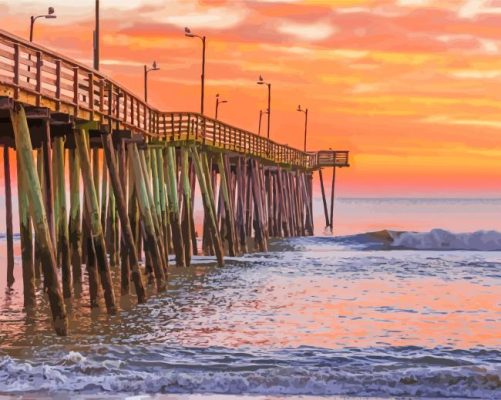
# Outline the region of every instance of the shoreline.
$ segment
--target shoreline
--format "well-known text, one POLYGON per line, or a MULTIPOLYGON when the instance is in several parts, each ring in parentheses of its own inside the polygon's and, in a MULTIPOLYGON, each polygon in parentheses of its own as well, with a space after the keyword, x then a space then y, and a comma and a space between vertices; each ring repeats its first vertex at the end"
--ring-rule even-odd
MULTIPOLYGON (((125 393, 110 394, 106 393, 86 394, 75 394, 71 392, 65 393, 38 393, 28 394, 6 395, 0 394, 0 400, 47 400, 51 399, 60 400, 283 400, 375 400, 389 400, 393 399, 404 400, 413 400, 417 399, 424 400, 439 400, 439 398, 429 397, 408 397, 410 396, 397 397, 393 396, 389 397, 355 396, 335 395, 331 396, 309 395, 274 395, 226 394, 208 394, 204 393, 188 394, 157 394, 149 395, 125 393)), ((467 398, 456 397, 446 399, 449 400, 463 400, 467 398)))

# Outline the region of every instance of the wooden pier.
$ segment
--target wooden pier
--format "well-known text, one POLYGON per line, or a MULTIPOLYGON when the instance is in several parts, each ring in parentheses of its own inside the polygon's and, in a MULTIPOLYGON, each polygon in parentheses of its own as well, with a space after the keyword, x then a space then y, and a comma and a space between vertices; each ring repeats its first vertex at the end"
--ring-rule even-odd
MULTIPOLYGON (((348 166, 348 152, 331 150, 307 153, 199 114, 188 112, 163 112, 154 108, 108 77, 73 60, 0 30, 0 143, 4 148, 7 252, 7 281, 9 288, 14 281, 12 197, 10 161, 15 151, 22 258, 24 304, 27 310, 36 304, 35 291, 37 278, 42 280, 50 304, 55 332, 60 335, 68 335, 67 301, 76 296, 88 296, 91 307, 97 307, 102 297, 109 314, 117 313, 117 298, 112 279, 112 269, 120 269, 120 296, 135 295, 139 304, 147 301, 145 286, 153 283, 159 293, 165 290, 169 271, 169 254, 173 255, 175 266, 189 268, 192 255, 202 253, 214 256, 218 265, 223 267, 225 255, 233 256, 252 251, 267 251, 269 238, 313 235, 313 173, 318 170, 348 166), (201 200, 204 212, 202 248, 198 249, 194 218, 195 200, 201 200), (82 275, 88 276, 88 293, 82 293, 82 275), (201 199, 195 199, 195 186, 200 189, 201 199)), ((323 181, 322 188, 327 227, 332 227, 335 176, 334 172, 330 210, 328 210, 323 181)))

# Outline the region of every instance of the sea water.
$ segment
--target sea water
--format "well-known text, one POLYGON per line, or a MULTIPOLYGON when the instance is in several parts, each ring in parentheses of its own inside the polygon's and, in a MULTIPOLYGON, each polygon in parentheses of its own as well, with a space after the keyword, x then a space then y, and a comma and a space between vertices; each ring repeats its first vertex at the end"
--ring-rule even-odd
POLYGON ((328 396, 501 398, 501 200, 339 199, 335 209, 335 236, 324 236, 321 213, 315 222, 319 237, 272 240, 268 254, 256 253, 233 258, 227 256, 225 268, 216 268, 211 257, 195 257, 193 267, 184 270, 172 268, 167 292, 156 296, 152 287, 147 304, 136 306, 132 300, 122 299, 120 314, 112 317, 89 309, 86 292, 69 307, 71 336, 60 338, 53 334, 46 300, 41 295, 36 313, 28 316, 22 311, 21 270, 16 264, 16 281, 13 292, 5 293, 5 268, 0 277, 0 394, 66 398, 132 397, 144 394, 175 399, 249 395, 264 398, 295 396, 328 396))

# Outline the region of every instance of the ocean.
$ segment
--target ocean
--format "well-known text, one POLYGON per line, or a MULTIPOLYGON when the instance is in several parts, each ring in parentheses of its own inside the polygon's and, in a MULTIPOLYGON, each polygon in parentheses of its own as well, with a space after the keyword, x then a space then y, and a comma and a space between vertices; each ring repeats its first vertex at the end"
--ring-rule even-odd
MULTIPOLYGON (((501 398, 501 199, 338 199, 335 204, 334 235, 324 233, 320 202, 316 199, 316 237, 271 240, 269 253, 255 253, 226 259, 226 267, 217 269, 211 257, 195 257, 192 268, 171 270, 167 292, 157 296, 151 287, 149 302, 136 306, 133 299, 121 299, 121 313, 109 318, 103 305, 100 312, 90 311, 87 296, 75 300, 71 308, 70 337, 56 337, 51 327, 47 302, 41 295, 34 315, 26 315, 22 309, 19 244, 16 240, 16 281, 13 292, 5 293, 5 268, 0 269, 0 398, 39 398, 224 399, 327 398, 501 398)), ((5 242, 0 240, 1 256, 5 266, 5 242)))

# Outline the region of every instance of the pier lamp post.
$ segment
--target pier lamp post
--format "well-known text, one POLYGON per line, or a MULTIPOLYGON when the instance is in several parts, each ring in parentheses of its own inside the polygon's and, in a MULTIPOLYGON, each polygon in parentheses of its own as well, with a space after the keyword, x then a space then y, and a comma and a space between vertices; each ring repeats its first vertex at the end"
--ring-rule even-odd
POLYGON ((219 94, 216 94, 216 100, 215 117, 216 121, 218 118, 218 113, 219 105, 221 104, 228 103, 228 101, 226 100, 220 100, 219 94))
POLYGON ((257 82, 258 85, 267 85, 268 89, 268 104, 267 115, 268 113, 267 120, 267 139, 270 139, 270 127, 271 107, 271 83, 266 82, 260 74, 258 81, 257 82))
POLYGON ((304 109, 301 108, 301 105, 298 105, 297 111, 299 112, 303 112, 305 114, 305 118, 304 137, 304 152, 306 152, 306 146, 307 134, 308 116, 308 108, 304 109))
POLYGON ((93 52, 94 50, 93 59, 93 65, 95 70, 99 70, 100 60, 100 11, 99 0, 95 0, 95 29, 93 33, 94 35, 93 40, 93 52))
POLYGON ((258 133, 259 137, 261 134, 261 130, 262 116, 263 114, 267 114, 268 113, 265 109, 265 111, 261 110, 259 112, 259 116, 258 133))
POLYGON ((31 16, 30 21, 30 41, 33 41, 34 25, 36 20, 40 18, 53 19, 58 18, 54 14, 55 11, 53 7, 49 7, 48 10, 47 14, 35 16, 31 16))
POLYGON ((184 30, 185 32, 185 36, 191 38, 197 37, 198 38, 202 41, 202 62, 201 85, 201 113, 203 116, 204 112, 204 97, 205 75, 205 64, 206 42, 206 37, 204 36, 200 36, 192 33, 190 29, 186 26, 184 30))
POLYGON ((160 69, 157 64, 155 60, 152 65, 152 67, 148 68, 147 65, 144 65, 144 94, 145 102, 148 102, 148 73, 152 71, 157 71, 160 69))

